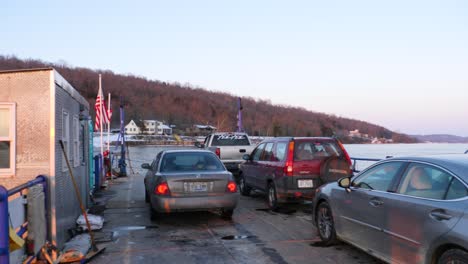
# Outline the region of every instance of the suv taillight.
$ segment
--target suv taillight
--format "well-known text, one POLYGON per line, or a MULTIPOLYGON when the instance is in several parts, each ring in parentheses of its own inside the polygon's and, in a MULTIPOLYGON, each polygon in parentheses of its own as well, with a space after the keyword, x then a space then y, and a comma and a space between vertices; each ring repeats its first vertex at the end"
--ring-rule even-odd
POLYGON ((216 148, 215 150, 215 154, 220 158, 222 157, 220 157, 221 153, 221 149, 220 148, 216 148))
POLYGON ((349 165, 350 169, 352 166, 352 162, 350 157, 343 145, 340 141, 340 140, 337 139, 338 144, 344 154, 345 158, 345 159, 349 165))
POLYGON ((237 191, 237 186, 235 182, 233 181, 229 181, 226 187, 226 192, 232 193, 236 193, 237 191))
POLYGON ((164 196, 170 196, 170 190, 168 185, 167 182, 162 182, 156 186, 154 190, 154 194, 164 196))
POLYGON ((293 170, 294 150, 294 141, 290 141, 292 142, 289 142, 288 149, 287 158, 284 169, 284 172, 286 176, 293 176, 294 172, 293 170))

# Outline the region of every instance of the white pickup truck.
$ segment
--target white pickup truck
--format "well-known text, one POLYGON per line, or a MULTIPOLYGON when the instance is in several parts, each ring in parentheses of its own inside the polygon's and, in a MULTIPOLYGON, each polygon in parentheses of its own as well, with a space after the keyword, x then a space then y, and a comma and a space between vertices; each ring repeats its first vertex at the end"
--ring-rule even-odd
POLYGON ((243 162, 242 156, 245 154, 250 154, 255 147, 251 142, 247 134, 246 133, 232 132, 226 133, 214 133, 209 135, 205 138, 204 143, 199 143, 195 145, 198 147, 207 149, 215 153, 220 159, 229 171, 233 172, 237 172, 239 168, 238 165, 243 162))

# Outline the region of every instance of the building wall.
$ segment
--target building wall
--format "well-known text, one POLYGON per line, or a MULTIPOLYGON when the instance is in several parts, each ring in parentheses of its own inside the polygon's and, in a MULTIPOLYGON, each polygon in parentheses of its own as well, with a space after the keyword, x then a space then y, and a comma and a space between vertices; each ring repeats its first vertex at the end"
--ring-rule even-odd
POLYGON ((33 179, 40 174, 49 174, 49 137, 51 129, 49 124, 50 86, 50 70, 35 71, 0 73, 0 102, 16 102, 16 175, 0 176, 0 185, 4 186, 8 189, 22 184, 33 179))
POLYGON ((69 84, 63 83, 55 82, 55 139, 55 155, 56 159, 55 168, 55 195, 57 239, 58 245, 63 245, 64 242, 69 239, 67 230, 76 226, 75 222, 81 212, 74 188, 59 141, 64 138, 64 122, 68 121, 68 150, 67 154, 73 174, 79 189, 81 198, 86 207, 87 200, 89 192, 89 173, 87 157, 88 153, 88 147, 87 136, 83 137, 83 133, 87 134, 87 125, 83 129, 82 125, 88 123, 80 120, 78 128, 73 129, 74 117, 79 119, 80 113, 80 103, 83 109, 82 115, 87 116, 89 112, 88 106, 85 106, 70 93, 70 89, 66 89, 69 84), (79 153, 85 146, 85 161, 81 160, 82 154, 78 154, 78 161, 75 161, 74 153, 75 149, 74 140, 76 134, 79 140, 77 145, 79 153), (68 114, 68 120, 62 117, 65 110, 68 114))
MULTIPOLYGON (((68 170, 63 170, 64 163, 63 154, 58 140, 62 138, 62 109, 68 110, 69 120, 70 137, 69 142, 70 148, 69 155, 73 173, 77 181, 82 199, 86 205, 89 195, 89 168, 88 155, 89 151, 87 126, 80 126, 89 122, 79 120, 80 104, 83 116, 89 116, 89 105, 84 98, 61 77, 58 73, 51 69, 0 72, 0 102, 16 102, 16 170, 14 175, 0 176, 0 184, 8 189, 23 184, 41 174, 49 176, 49 207, 48 216, 50 223, 51 238, 60 248, 68 238, 68 229, 74 227, 76 219, 81 212, 68 170), (75 133, 79 136, 77 145, 83 153, 77 157, 85 157, 75 163, 73 157, 73 141, 75 133), (83 128, 81 135, 77 129, 73 130, 73 117, 78 119, 77 127, 83 128)), ((12 202, 16 197, 11 197, 12 202)))

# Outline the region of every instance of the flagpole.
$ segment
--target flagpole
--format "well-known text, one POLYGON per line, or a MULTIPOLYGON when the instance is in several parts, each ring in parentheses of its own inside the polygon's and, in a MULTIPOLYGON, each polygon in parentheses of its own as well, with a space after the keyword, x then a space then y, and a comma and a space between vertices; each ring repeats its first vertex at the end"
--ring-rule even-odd
POLYGON ((104 116, 103 117, 102 107, 103 109, 102 104, 104 99, 102 95, 101 78, 101 74, 99 74, 99 91, 101 99, 100 107, 99 112, 100 110, 100 121, 99 119, 100 127, 100 140, 101 154, 102 156, 104 152, 103 149, 103 131, 102 120, 104 116))
POLYGON ((110 130, 111 120, 110 120, 111 118, 109 114, 110 109, 111 105, 110 103, 111 99, 111 95, 109 92, 108 97, 108 107, 107 109, 108 113, 107 113, 109 117, 108 127, 107 144, 107 149, 109 153, 109 159, 110 157, 110 130))

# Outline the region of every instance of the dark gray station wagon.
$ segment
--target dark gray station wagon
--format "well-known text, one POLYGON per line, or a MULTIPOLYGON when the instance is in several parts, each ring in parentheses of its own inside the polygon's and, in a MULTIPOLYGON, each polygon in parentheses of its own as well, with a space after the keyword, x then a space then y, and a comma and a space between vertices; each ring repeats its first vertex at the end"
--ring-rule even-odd
POLYGON ((468 263, 468 155, 454 155, 394 158, 380 161, 352 178, 344 178, 335 183, 324 185, 318 190, 314 203, 314 219, 321 238, 325 244, 332 244, 338 239, 348 242, 387 262, 396 263, 468 263))
POLYGON ((277 209, 278 205, 290 201, 295 201, 305 199, 313 199, 316 188, 325 183, 333 181, 350 174, 351 161, 346 151, 338 140, 334 138, 320 137, 280 137, 265 140, 254 149, 251 155, 247 154, 243 157, 246 161, 240 165, 239 179, 239 187, 242 195, 249 195, 251 189, 257 189, 267 192, 267 197, 268 205, 272 210, 277 209))

